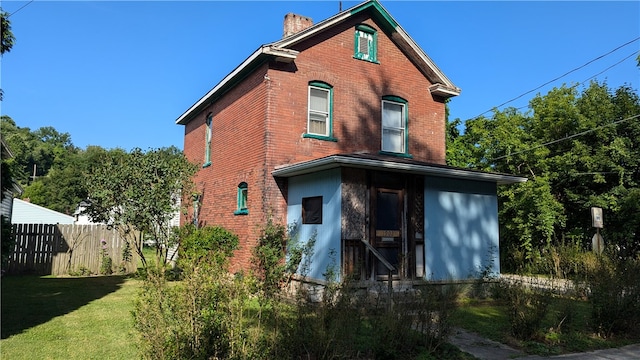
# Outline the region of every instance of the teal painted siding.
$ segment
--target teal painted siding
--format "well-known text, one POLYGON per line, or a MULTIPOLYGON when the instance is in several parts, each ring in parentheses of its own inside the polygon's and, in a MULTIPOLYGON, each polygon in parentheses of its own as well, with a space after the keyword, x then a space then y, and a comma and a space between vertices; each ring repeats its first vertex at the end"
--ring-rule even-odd
POLYGON ((294 228, 294 234, 302 242, 307 241, 316 233, 316 242, 309 272, 307 276, 314 279, 325 280, 323 275, 331 264, 330 251, 335 250, 335 265, 338 272, 341 261, 340 257, 341 245, 341 174, 339 169, 335 169, 316 173, 289 178, 288 191, 287 223, 294 228), (323 204, 322 224, 302 224, 302 198, 322 196, 323 204))
POLYGON ((479 271, 490 266, 495 275, 499 273, 499 243, 497 189, 495 183, 479 182, 465 180, 425 177, 425 275, 427 280, 459 280, 476 277, 479 271))

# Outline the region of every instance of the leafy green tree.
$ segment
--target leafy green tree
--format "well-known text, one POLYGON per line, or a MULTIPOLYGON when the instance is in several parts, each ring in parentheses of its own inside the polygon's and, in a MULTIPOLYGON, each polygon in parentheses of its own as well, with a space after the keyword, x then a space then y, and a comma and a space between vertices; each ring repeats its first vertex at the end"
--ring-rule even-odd
POLYGON ((16 171, 14 175, 17 181, 25 188, 36 177, 46 176, 55 163, 62 161, 65 156, 78 150, 71 142, 71 136, 67 133, 60 133, 52 127, 42 127, 33 132, 29 127, 22 128, 16 125, 15 121, 8 116, 3 115, 1 119, 1 131, 6 142, 13 152, 17 163, 16 171))
POLYGON ((10 52, 10 51, 14 44, 15 38, 11 30, 11 24, 9 20, 9 13, 5 12, 0 8, 1 32, 0 51, 0 55, 2 55, 6 52, 10 52))
MULTIPOLYGON (((0 56, 5 54, 5 52, 9 52, 13 46, 15 38, 11 30, 11 25, 9 19, 9 14, 5 12, 0 8, 1 35, 0 46, 0 56)), ((0 101, 4 100, 3 99, 3 92, 0 88, 0 101)))
POLYGON ((157 259, 163 263, 166 259, 166 252, 172 239, 169 221, 180 208, 180 199, 183 194, 190 194, 193 185, 191 180, 197 168, 187 160, 181 151, 174 147, 149 150, 145 152, 140 149, 135 149, 128 153, 120 149, 110 150, 99 156, 86 179, 88 197, 91 202, 88 213, 93 220, 113 225, 135 248, 146 267, 146 261, 142 253, 142 233, 150 234, 157 242, 157 259))
POLYGON ((640 101, 637 94, 628 86, 622 86, 612 92, 605 83, 593 82, 580 92, 575 86, 555 88, 545 95, 538 95, 530 101, 529 111, 523 114, 512 108, 495 110, 491 118, 482 117, 466 121, 464 133, 457 132, 458 120, 448 123, 447 160, 450 165, 523 175, 530 179, 527 183, 499 188, 502 257, 506 268, 514 270, 542 256, 548 247, 569 242, 580 244, 587 249, 594 231, 591 227, 590 206, 603 207, 605 215, 605 227, 602 232, 606 241, 631 255, 640 251, 640 232, 638 216, 640 204, 637 200, 640 192, 640 146, 637 141, 640 137, 640 101))

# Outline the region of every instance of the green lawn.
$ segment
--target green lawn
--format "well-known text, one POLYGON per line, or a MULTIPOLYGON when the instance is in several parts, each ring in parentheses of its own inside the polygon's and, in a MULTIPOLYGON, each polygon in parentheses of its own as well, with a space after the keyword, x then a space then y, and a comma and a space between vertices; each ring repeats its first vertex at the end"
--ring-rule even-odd
POLYGON ((132 327, 131 309, 140 281, 121 276, 80 277, 64 277, 8 276, 1 279, 1 326, 0 357, 6 359, 131 359, 138 358, 132 327))

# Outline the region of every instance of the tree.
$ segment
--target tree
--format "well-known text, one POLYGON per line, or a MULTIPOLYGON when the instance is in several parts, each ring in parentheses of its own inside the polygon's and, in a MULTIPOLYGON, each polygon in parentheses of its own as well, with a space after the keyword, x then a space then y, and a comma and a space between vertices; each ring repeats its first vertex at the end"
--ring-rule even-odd
POLYGON ((534 261, 550 246, 562 244, 568 241, 588 248, 593 234, 589 212, 592 206, 604 208, 607 225, 603 230, 603 235, 607 241, 623 250, 627 256, 640 252, 640 204, 637 200, 640 193, 640 146, 637 141, 640 137, 640 101, 637 94, 628 86, 622 86, 612 92, 605 83, 594 82, 580 92, 575 86, 555 88, 545 95, 538 95, 530 101, 529 112, 523 114, 512 108, 495 110, 491 118, 482 117, 466 121, 464 134, 454 131, 455 122, 449 122, 447 161, 451 165, 522 175, 530 178, 527 183, 499 188, 501 228, 501 249, 504 267, 513 270, 523 265, 518 261, 534 261))
POLYGON ((82 181, 90 163, 91 152, 78 149, 71 143, 71 136, 67 133, 61 133, 52 127, 43 127, 33 131, 28 128, 20 128, 9 116, 2 116, 1 128, 3 137, 14 153, 13 175, 16 180, 24 189, 23 198, 29 198, 31 202, 63 213, 71 214, 81 200, 86 199, 86 192, 82 181))
POLYGON ((8 116, 2 115, 0 128, 6 143, 12 150, 18 166, 14 175, 21 186, 26 187, 36 177, 46 176, 55 163, 62 161, 65 156, 78 150, 72 143, 70 134, 66 133, 60 133, 52 127, 43 127, 33 131, 27 127, 22 128, 16 125, 15 121, 8 116))
POLYGON ((136 148, 129 153, 119 149, 107 151, 98 158, 86 179, 86 184, 91 205, 87 212, 93 221, 103 222, 114 226, 125 239, 134 247, 146 267, 146 260, 142 252, 142 234, 150 234, 157 243, 156 257, 161 264, 166 260, 166 251, 171 244, 171 230, 168 222, 180 208, 180 197, 190 195, 193 184, 191 180, 197 168, 187 160, 181 151, 173 147, 144 151, 136 148))
POLYGON ((0 54, 1 56, 6 52, 10 52, 10 51, 14 44, 15 38, 11 30, 11 24, 9 20, 9 14, 5 12, 0 8, 1 31, 0 54))
MULTIPOLYGON (((11 30, 11 25, 9 19, 8 19, 10 15, 2 10, 0 7, 0 18, 1 26, 0 33, 1 31, 0 50, 0 56, 2 56, 5 52, 9 52, 13 46, 15 38, 11 30)), ((0 101, 4 100, 3 99, 3 92, 0 88, 0 101)))

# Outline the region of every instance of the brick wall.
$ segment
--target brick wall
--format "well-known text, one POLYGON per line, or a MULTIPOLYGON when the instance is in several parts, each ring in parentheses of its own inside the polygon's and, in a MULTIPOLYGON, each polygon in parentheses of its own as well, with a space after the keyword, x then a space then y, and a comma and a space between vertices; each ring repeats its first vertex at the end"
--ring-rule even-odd
POLYGON ((431 84, 380 28, 375 22, 369 19, 362 18, 336 27, 331 34, 326 34, 320 43, 316 40, 301 44, 296 48, 301 52, 296 61, 296 72, 269 69, 270 86, 274 103, 273 116, 283 121, 271 122, 275 127, 268 127, 278 146, 269 148, 274 161, 285 163, 302 161, 338 153, 365 151, 376 153, 381 150, 381 98, 385 95, 397 95, 407 100, 409 113, 408 130, 409 137, 408 150, 415 160, 445 164, 445 107, 443 102, 433 99, 428 89, 431 84), (339 141, 334 142, 305 138, 307 113, 307 89, 309 81, 323 81, 333 86, 334 105, 333 109, 334 135, 339 141), (354 59, 354 25, 361 22, 378 29, 378 64, 354 59))

